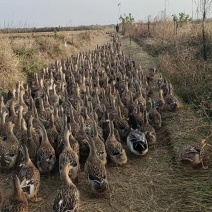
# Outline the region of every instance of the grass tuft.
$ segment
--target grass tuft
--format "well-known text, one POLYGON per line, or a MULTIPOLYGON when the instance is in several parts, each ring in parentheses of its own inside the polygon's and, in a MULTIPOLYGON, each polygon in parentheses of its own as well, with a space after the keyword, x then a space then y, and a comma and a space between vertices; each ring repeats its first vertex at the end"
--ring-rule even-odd
POLYGON ((11 40, 0 37, 0 86, 0 92, 2 92, 8 89, 9 87, 10 89, 13 88, 15 86, 16 82, 22 80, 22 81, 26 81, 26 75, 22 72, 21 71, 20 60, 15 54, 12 49, 10 43, 10 41, 11 40))

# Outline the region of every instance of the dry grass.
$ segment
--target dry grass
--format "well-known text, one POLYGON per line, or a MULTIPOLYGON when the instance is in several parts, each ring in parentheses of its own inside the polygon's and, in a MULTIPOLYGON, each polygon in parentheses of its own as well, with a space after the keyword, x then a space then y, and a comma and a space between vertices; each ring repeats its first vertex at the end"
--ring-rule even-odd
MULTIPOLYGON (((212 209, 210 204, 212 199, 211 197, 212 189, 211 185, 212 181, 211 176, 212 171, 210 170, 206 171, 198 168, 192 172, 188 173, 182 169, 179 160, 179 153, 184 146, 198 142, 203 138, 207 138, 211 142, 212 130, 212 124, 205 122, 204 118, 197 117, 191 109, 191 108, 181 103, 180 109, 177 113, 165 112, 162 113, 162 128, 157 134, 159 143, 156 152, 150 152, 150 156, 156 161, 150 165, 153 172, 149 172, 151 181, 153 175, 158 177, 156 174, 159 168, 160 172, 160 176, 157 183, 155 182, 154 187, 159 187, 154 193, 154 197, 158 205, 158 202, 166 200, 163 209, 154 207, 157 205, 152 204, 150 211, 209 211, 212 209)), ((132 57, 136 62, 141 62, 143 68, 146 73, 149 67, 156 65, 154 58, 142 51, 141 47, 134 43, 129 48, 129 40, 126 39, 123 45, 125 49, 127 49, 132 57)), ((151 85, 154 90, 156 88, 154 81, 151 85)), ((149 210, 140 210, 144 212, 149 210)), ((154 92, 155 97, 158 95, 154 92)))
POLYGON ((19 59, 14 53, 10 45, 10 40, 6 39, 4 39, 0 37, 0 86, 0 92, 12 87, 16 84, 16 82, 21 80, 26 81, 26 77, 24 73, 20 71, 20 68, 19 59))
MULTIPOLYGON (((212 187, 211 170, 206 171, 198 169, 191 173, 185 172, 179 164, 178 158, 178 154, 183 146, 197 141, 203 137, 210 135, 211 126, 206 126, 205 122, 196 118, 196 117, 190 109, 182 105, 180 109, 177 113, 164 112, 162 115, 163 121, 161 130, 157 131, 158 141, 156 148, 150 150, 146 156, 141 158, 133 155, 127 150, 128 160, 127 165, 122 167, 114 167, 110 164, 107 165, 108 178, 110 185, 109 191, 104 196, 98 197, 92 195, 85 176, 83 172, 80 173, 78 189, 79 188, 81 198, 80 211, 107 212, 127 212, 131 211, 144 212, 188 212, 211 211, 212 191, 212 187)), ((59 174, 56 171, 49 176, 42 176, 41 186, 39 196, 45 199, 37 204, 30 203, 30 211, 34 212, 45 211, 47 212, 52 211, 52 206, 55 193, 60 185, 59 174)), ((140 62, 145 72, 151 66, 155 66, 155 60, 150 56, 142 51, 141 47, 134 43, 129 47, 129 40, 125 39, 121 45, 127 54, 129 53, 136 62, 140 62)), ((0 190, 9 191, 10 187, 8 183, 11 179, 7 179, 9 173, 1 173, 0 178, 0 190)), ((151 85, 155 88, 154 84, 151 85)))
POLYGON ((58 32, 56 36, 53 32, 45 33, 32 33, 12 34, 14 33, 6 34, 2 34, 0 38, 0 74, 1 78, 0 85, 0 91, 6 91, 14 87, 15 83, 20 80, 26 81, 26 75, 31 73, 38 72, 44 67, 50 64, 55 62, 55 60, 64 58, 64 59, 83 51, 87 51, 90 49, 94 49, 97 43, 106 42, 106 33, 108 29, 103 30, 76 31, 62 32, 58 32))
POLYGON ((147 25, 143 24, 135 26, 134 37, 143 47, 150 54, 158 57, 158 66, 162 73, 171 81, 175 88, 175 92, 183 99, 183 101, 193 106, 197 111, 207 118, 211 124, 212 110, 212 91, 211 87, 212 75, 212 56, 211 51, 212 37, 211 22, 206 24, 208 61, 203 61, 202 45, 201 24, 187 24, 179 28, 176 35, 173 22, 169 21, 160 21, 150 24, 150 30, 147 29, 147 25))

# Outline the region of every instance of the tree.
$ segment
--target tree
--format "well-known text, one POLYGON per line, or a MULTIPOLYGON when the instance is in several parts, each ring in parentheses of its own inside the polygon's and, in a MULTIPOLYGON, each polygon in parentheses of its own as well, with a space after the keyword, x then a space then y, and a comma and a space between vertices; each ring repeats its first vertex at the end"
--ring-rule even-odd
POLYGON ((199 8, 202 15, 202 34, 203 50, 203 57, 206 62, 208 56, 207 51, 207 41, 205 29, 205 24, 207 15, 211 10, 212 4, 212 0, 199 0, 199 6, 200 6, 199 8))
POLYGON ((134 16, 133 18, 130 12, 128 17, 125 13, 123 18, 123 15, 122 17, 121 15, 119 19, 121 20, 122 30, 122 34, 124 35, 128 34, 130 38, 130 45, 131 43, 132 37, 132 33, 133 29, 132 28, 134 21, 134 16))
POLYGON ((179 13, 179 16, 178 16, 175 14, 172 15, 174 23, 175 33, 177 34, 178 27, 182 27, 183 25, 188 23, 192 21, 192 18, 187 14, 183 13, 179 13))
POLYGON ((206 62, 208 56, 207 51, 207 41, 205 27, 205 23, 207 18, 207 14, 210 13, 210 12, 212 8, 212 0, 194 0, 194 1, 196 5, 196 11, 197 17, 199 20, 199 15, 201 15, 202 23, 202 45, 203 43, 202 47, 203 57, 206 62))
POLYGON ((130 14, 132 13, 129 13, 128 17, 125 13, 124 16, 120 16, 119 20, 121 21, 122 30, 122 34, 126 35, 125 34, 129 31, 131 31, 132 27, 133 22, 134 24, 134 17, 130 14))
POLYGON ((58 32, 57 28, 54 28, 54 38, 57 39, 58 37, 58 32))

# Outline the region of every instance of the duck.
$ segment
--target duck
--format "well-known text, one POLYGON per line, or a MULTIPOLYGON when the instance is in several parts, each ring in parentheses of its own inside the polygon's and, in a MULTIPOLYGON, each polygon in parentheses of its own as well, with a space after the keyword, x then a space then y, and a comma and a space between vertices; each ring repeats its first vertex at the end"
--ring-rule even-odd
POLYGON ((148 97, 152 96, 153 92, 149 82, 148 77, 147 77, 142 74, 142 94, 145 99, 148 97))
POLYGON ((70 123, 68 124, 67 125, 70 133, 69 138, 69 142, 71 147, 74 151, 75 152, 76 152, 79 157, 80 152, 79 154, 79 143, 75 138, 73 135, 73 131, 70 123))
POLYGON ((22 115, 22 106, 21 106, 18 113, 19 113, 18 115, 18 119, 15 124, 14 131, 14 133, 17 139, 19 140, 20 144, 26 142, 27 138, 27 131, 26 124, 25 120, 22 115))
POLYGON ((202 139, 199 143, 200 143, 200 152, 201 164, 203 169, 207 169, 211 167, 212 165, 212 144, 208 141, 206 139, 202 139))
POLYGON ((161 88, 163 90, 163 94, 164 98, 168 95, 169 90, 168 85, 169 84, 166 79, 167 78, 163 78, 163 81, 158 82, 158 86, 160 90, 161 88))
POLYGON ((137 129, 139 130, 144 133, 145 133, 145 134, 148 144, 149 148, 151 146, 155 146, 155 145, 157 142, 157 137, 156 132, 154 128, 154 127, 151 126, 148 120, 148 115, 147 111, 144 111, 144 116, 143 114, 144 120, 143 124, 137 129))
POLYGON ((104 142, 105 140, 106 142, 106 140, 108 136, 110 131, 109 130, 109 119, 110 121, 109 116, 109 114, 104 105, 103 108, 104 111, 102 119, 99 121, 99 125, 102 129, 104 142))
POLYGON ((153 99, 150 98, 149 101, 151 105, 151 107, 148 113, 148 120, 151 126, 152 126, 156 129, 162 128, 161 127, 162 120, 161 115, 156 109, 155 103, 153 99))
POLYGON ((81 77, 81 82, 79 86, 80 90, 81 95, 82 94, 86 93, 86 89, 85 76, 83 72, 83 75, 81 77))
POLYGON ((73 112, 74 109, 72 105, 70 103, 70 114, 69 112, 70 118, 70 122, 69 120, 70 123, 73 135, 74 137, 76 135, 78 130, 79 130, 79 125, 75 120, 73 112))
POLYGON ((98 120, 100 120, 102 118, 103 114, 103 109, 100 102, 99 97, 100 96, 96 95, 97 103, 96 104, 92 103, 94 106, 94 110, 95 112, 98 116, 98 120))
POLYGON ((8 108, 5 106, 4 102, 4 98, 5 97, 1 96, 0 105, 0 113, 5 112, 8 114, 9 112, 8 108))
POLYGON ((156 86, 160 89, 160 87, 162 84, 164 80, 161 73, 160 72, 158 78, 156 82, 156 86))
POLYGON ((29 102, 28 111, 22 116, 26 119, 24 120, 28 120, 30 116, 30 115, 34 115, 33 108, 33 104, 35 104, 33 98, 31 97, 29 98, 29 102))
POLYGON ((59 104, 60 99, 59 95, 57 95, 56 89, 57 85, 55 84, 53 84, 53 93, 54 94, 50 95, 49 101, 50 100, 51 105, 56 106, 60 105, 59 104))
POLYGON ((159 89, 159 98, 156 100, 155 105, 156 110, 161 113, 161 112, 165 110, 165 102, 163 94, 163 90, 161 89, 159 89))
POLYGON ((79 191, 69 176, 69 173, 72 168, 71 164, 69 163, 67 163, 63 168, 61 175, 63 183, 57 193, 54 199, 53 206, 53 211, 55 212, 59 212, 70 211, 77 212, 79 211, 80 203, 80 195, 79 191))
POLYGON ((9 111, 9 109, 12 103, 12 101, 15 101, 17 104, 16 95, 16 90, 17 89, 13 88, 12 91, 8 91, 8 94, 7 95, 8 99, 5 105, 8 111, 9 111))
POLYGON ((46 131, 47 131, 47 135, 50 143, 55 150, 56 148, 58 136, 58 132, 54 123, 54 113, 52 112, 50 116, 49 127, 46 131))
POLYGON ((30 104, 30 98, 32 97, 31 93, 31 89, 29 88, 29 84, 27 84, 29 83, 25 84, 25 92, 23 97, 24 99, 24 101, 27 106, 27 108, 30 104))
POLYGON ((20 145, 19 152, 17 160, 16 167, 20 168, 19 167, 22 162, 23 162, 24 158, 24 154, 22 146, 23 144, 27 144, 28 142, 28 137, 26 125, 24 118, 22 118, 21 124, 22 126, 20 132, 19 131, 16 135, 17 140, 18 139, 20 145))
POLYGON ((24 193, 21 188, 20 183, 20 181, 17 175, 14 174, 12 177, 13 179, 13 184, 14 190, 12 195, 4 200, 3 201, 0 208, 1 209, 0 211, 3 212, 28 212, 28 202, 26 197, 24 193))
POLYGON ((71 146, 69 141, 69 137, 71 134, 71 132, 66 128, 65 132, 64 133, 65 146, 62 152, 59 156, 59 166, 60 176, 62 180, 63 168, 67 165, 65 164, 70 164, 72 168, 70 171, 69 175, 71 179, 72 180, 76 180, 74 181, 78 182, 78 175, 80 170, 80 166, 79 159, 77 152, 74 151, 71 146))
POLYGON ((29 156, 29 154, 28 149, 26 145, 23 145, 24 153, 25 157, 24 162, 25 163, 21 164, 21 169, 19 172, 18 176, 20 180, 20 184, 21 188, 24 192, 28 200, 30 200, 33 202, 37 202, 41 200, 42 200, 42 198, 38 198, 37 195, 39 190, 40 184, 40 173, 31 160, 29 156))
POLYGON ((93 134, 92 124, 93 120, 92 119, 88 114, 88 111, 86 107, 84 107, 83 115, 85 127, 85 131, 88 135, 91 131, 93 134))
POLYGON ((198 143, 198 145, 194 144, 196 145, 189 145, 188 147, 188 145, 184 147, 183 148, 180 152, 179 159, 180 157, 180 163, 185 166, 186 165, 190 165, 192 168, 198 165, 199 164, 201 164, 200 151, 200 147, 198 143))
POLYGON ((130 115, 130 120, 132 124, 131 130, 127 138, 127 146, 131 152, 135 154, 136 155, 141 156, 145 155, 148 151, 148 141, 146 137, 146 132, 143 132, 138 129, 139 125, 137 123, 136 118, 132 112, 130 115))
POLYGON ((56 160, 55 151, 53 147, 51 145, 48 138, 45 127, 42 124, 39 129, 42 137, 42 140, 40 145, 37 151, 37 166, 41 174, 42 173, 49 173, 53 170, 56 160))
POLYGON ((48 126, 48 122, 50 114, 49 110, 46 110, 44 107, 44 103, 42 98, 37 99, 39 100, 39 109, 37 110, 39 117, 40 121, 46 126, 48 126))
POLYGON ((32 122, 33 126, 34 127, 36 132, 39 133, 40 129, 43 125, 41 121, 40 120, 37 110, 36 105, 35 107, 35 102, 33 102, 33 117, 34 117, 32 121, 34 122, 32 122))
POLYGON ((46 113, 50 113, 54 111, 54 108, 51 104, 50 106, 49 99, 49 98, 47 94, 44 94, 43 102, 45 110, 48 112, 46 113))
POLYGON ((0 114, 0 138, 5 138, 6 137, 7 127, 6 116, 9 114, 4 111, 1 113, 0 114))
POLYGON ((18 158, 20 144, 13 132, 14 125, 12 122, 8 122, 8 129, 6 135, 7 139, 3 141, 0 142, 0 168, 5 169, 9 169, 14 167, 17 161, 17 156, 18 158))
POLYGON ((93 139, 90 134, 88 140, 88 141, 90 152, 85 164, 84 171, 89 183, 91 187, 91 191, 96 194, 105 193, 107 190, 109 186, 109 184, 107 178, 107 174, 105 165, 102 162, 96 154, 97 150, 93 139))
MULTIPOLYGON (((105 108, 103 117, 100 121, 99 124, 102 129, 102 136, 104 140, 105 141, 106 141, 110 133, 110 120, 108 111, 105 108)), ((116 138, 120 143, 121 141, 121 139, 118 131, 115 127, 114 129, 114 133, 116 138)))
POLYGON ((143 123, 144 118, 143 117, 143 113, 144 109, 142 105, 136 105, 135 111, 133 112, 136 118, 136 120, 139 126, 141 126, 143 123))
POLYGON ((27 131, 27 141, 26 143, 22 143, 27 146, 28 150, 28 153, 31 160, 33 164, 36 164, 37 152, 38 147, 39 147, 35 142, 33 136, 33 126, 28 126, 27 131))
POLYGON ((109 121, 109 124, 110 132, 105 143, 106 149, 108 156, 113 163, 117 165, 123 165, 127 163, 127 156, 125 151, 121 143, 117 140, 115 136, 114 129, 113 121, 109 121))
POLYGON ((89 152, 88 140, 88 136, 85 131, 84 124, 84 120, 82 116, 79 117, 80 121, 80 127, 75 137, 78 142, 79 142, 79 146, 80 158, 81 162, 86 160, 88 156, 89 152))
POLYGON ((179 108, 179 102, 177 98, 176 99, 176 95, 175 97, 173 93, 173 88, 171 84, 169 82, 168 87, 168 93, 165 97, 165 105, 168 111, 173 112, 177 111, 179 108))
POLYGON ((9 121, 15 123, 18 118, 18 116, 15 111, 15 105, 16 103, 14 99, 13 99, 10 106, 9 112, 9 116, 6 121, 9 122, 9 121))
POLYGON ((140 86, 138 86, 137 96, 136 97, 137 105, 139 105, 142 112, 145 110, 146 110, 146 99, 143 95, 142 91, 142 87, 140 86))
POLYGON ((128 116, 128 111, 126 107, 125 109, 125 107, 121 100, 120 94, 118 92, 117 97, 117 103, 120 107, 120 109, 124 117, 127 118, 128 116))
POLYGON ((150 80, 151 81, 155 79, 157 74, 157 69, 155 67, 151 67, 150 69, 149 67, 148 80, 150 80))
POLYGON ((58 135, 56 149, 56 155, 59 156, 63 150, 64 148, 65 142, 64 137, 64 133, 67 127, 67 117, 65 113, 63 113, 61 118, 62 118, 60 134, 59 132, 58 135))
POLYGON ((104 165, 107 163, 107 155, 104 142, 100 137, 97 129, 97 124, 95 120, 93 120, 93 138, 96 148, 97 151, 96 152, 97 155, 104 165))
POLYGON ((137 129, 135 130, 131 129, 131 131, 128 136, 127 139, 127 145, 130 150, 130 151, 136 155, 141 156, 145 155, 148 151, 148 143, 146 138, 145 133, 142 132, 137 129))
POLYGON ((128 84, 129 83, 125 82, 125 88, 123 92, 121 98, 122 102, 126 108, 127 106, 128 108, 128 106, 130 102, 130 98, 131 100, 130 94, 131 94, 129 89, 128 84))
POLYGON ((21 105, 23 108, 23 114, 27 113, 28 109, 28 107, 25 102, 24 99, 25 90, 23 89, 21 89, 20 91, 19 98, 19 102, 18 104, 19 108, 21 105))
POLYGON ((60 105, 58 109, 58 107, 54 107, 54 123, 57 131, 59 134, 62 130, 63 122, 64 122, 63 118, 61 114, 63 114, 63 107, 61 106, 60 105), (59 114, 60 111, 60 116, 59 114))
POLYGON ((34 78, 32 82, 31 87, 32 97, 36 99, 36 98, 41 97, 43 96, 44 92, 44 85, 42 77, 40 80, 37 72, 36 74, 35 72, 34 77, 34 78))
POLYGON ((123 119, 120 109, 119 105, 118 108, 118 114, 116 118, 114 119, 114 123, 115 127, 118 131, 122 140, 125 140, 127 137, 130 131, 130 127, 128 123, 124 117, 123 119))
POLYGON ((139 125, 140 124, 140 127, 143 122, 143 118, 142 117, 142 122, 140 123, 138 123, 138 120, 141 120, 139 119, 137 119, 136 113, 137 107, 136 108, 132 106, 128 108, 129 111, 128 116, 128 120, 129 124, 132 129, 137 129, 139 125))
POLYGON ((71 99, 70 97, 71 104, 72 104, 74 108, 78 108, 77 107, 78 102, 82 102, 82 100, 80 94, 80 89, 78 84, 76 83, 73 87, 75 86, 75 91, 73 93, 71 99))
MULTIPOLYGON (((39 129, 38 132, 36 130, 33 125, 33 121, 34 117, 31 115, 30 114, 27 125, 28 141, 29 141, 29 139, 33 141, 34 144, 32 146, 36 147, 36 152, 41 143, 41 138, 39 129), (29 130, 30 128, 30 132, 29 130)), ((28 143, 30 144, 31 142, 31 141, 29 142, 27 142, 27 146, 29 150, 30 153, 31 149, 28 145, 28 143)), ((32 160, 31 154, 30 157, 32 160)))

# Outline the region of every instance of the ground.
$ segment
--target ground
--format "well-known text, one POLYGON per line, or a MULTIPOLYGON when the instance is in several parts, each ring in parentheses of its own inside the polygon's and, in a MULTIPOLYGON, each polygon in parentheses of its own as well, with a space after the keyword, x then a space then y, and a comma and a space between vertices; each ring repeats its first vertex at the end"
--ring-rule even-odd
MULTIPOLYGON (((195 126, 200 126, 201 120, 197 119, 189 108, 182 105, 179 112, 173 113, 166 112, 162 114, 162 128, 157 132, 158 140, 158 144, 154 149, 150 149, 147 155, 143 157, 138 157, 133 155, 127 150, 128 160, 128 164, 122 167, 115 167, 108 164, 107 167, 108 179, 110 186, 109 190, 104 196, 98 197, 92 195, 83 171, 80 174, 78 187, 80 192, 80 211, 85 212, 89 211, 94 212, 127 212, 131 211, 136 212, 166 212, 212 211, 212 186, 211 171, 205 171, 200 168, 190 173, 183 170, 179 164, 178 157, 179 151, 185 144, 197 141, 203 137, 195 126)), ((42 176, 39 196, 43 198, 43 201, 36 203, 29 203, 30 212, 36 212, 43 211, 47 212, 52 211, 52 206, 55 193, 61 184, 58 173, 53 173, 49 176, 42 176)), ((136 61, 136 65, 140 62, 145 72, 150 66, 157 66, 155 59, 151 57, 143 51, 141 47, 134 42, 130 45, 129 40, 122 38, 122 49, 136 61)), ((10 190, 10 179, 7 174, 1 173, 0 180, 0 189, 6 192, 10 190)), ((100 45, 111 40, 107 34, 98 43, 100 45)), ((97 43, 91 45, 91 49, 95 47, 97 43)))

